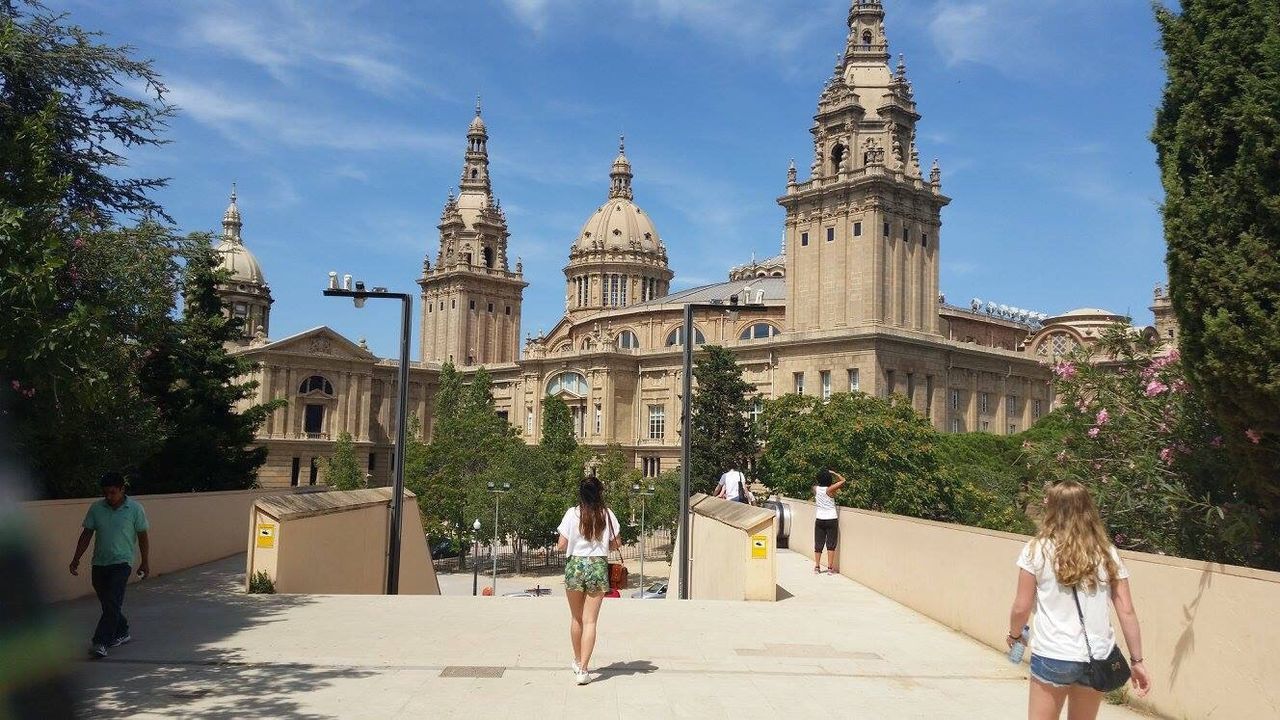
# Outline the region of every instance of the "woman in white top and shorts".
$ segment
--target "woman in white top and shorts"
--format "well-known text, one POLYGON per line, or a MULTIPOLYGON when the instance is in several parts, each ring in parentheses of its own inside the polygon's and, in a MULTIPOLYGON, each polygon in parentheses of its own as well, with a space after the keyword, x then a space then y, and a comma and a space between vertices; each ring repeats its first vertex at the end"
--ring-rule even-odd
POLYGON ((558 528, 559 536, 557 548, 566 552, 565 578, 567 599, 571 613, 571 641, 574 653, 573 669, 578 685, 585 685, 591 680, 588 669, 596 637, 597 620, 602 600, 609 590, 608 551, 620 548, 618 519, 604 503, 603 486, 594 473, 580 481, 578 505, 567 510, 558 528))
POLYGON ((824 469, 818 472, 813 488, 815 496, 815 525, 814 534, 815 560, 814 573, 821 573, 821 556, 824 546, 828 553, 828 574, 838 574, 838 562, 837 564, 839 532, 838 510, 834 498, 835 494, 846 481, 843 476, 829 469, 824 469), (835 482, 831 481, 833 477, 839 479, 835 482))
POLYGON ((1138 697, 1145 696, 1151 683, 1142 655, 1141 631, 1130 594, 1128 572, 1112 543, 1087 488, 1070 479, 1048 488, 1040 531, 1024 548, 1016 564, 1020 567, 1016 597, 1012 606, 1007 643, 1010 647, 1018 640, 1033 608, 1036 614, 1031 634, 1029 718, 1033 720, 1055 720, 1066 703, 1070 720, 1092 720, 1098 713, 1103 694, 1087 685, 1085 672, 1090 655, 1099 660, 1107 658, 1115 647, 1115 634, 1110 622, 1110 609, 1114 605, 1131 658, 1131 682, 1138 697))

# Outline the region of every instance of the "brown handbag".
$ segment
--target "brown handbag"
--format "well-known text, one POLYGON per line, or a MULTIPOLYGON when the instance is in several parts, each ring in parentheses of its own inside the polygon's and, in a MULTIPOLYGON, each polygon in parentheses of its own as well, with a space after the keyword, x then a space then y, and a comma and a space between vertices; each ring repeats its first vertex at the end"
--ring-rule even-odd
POLYGON ((622 562, 620 550, 614 552, 618 552, 618 562, 609 562, 608 567, 609 583, 611 589, 621 590, 626 588, 628 583, 629 571, 622 562))

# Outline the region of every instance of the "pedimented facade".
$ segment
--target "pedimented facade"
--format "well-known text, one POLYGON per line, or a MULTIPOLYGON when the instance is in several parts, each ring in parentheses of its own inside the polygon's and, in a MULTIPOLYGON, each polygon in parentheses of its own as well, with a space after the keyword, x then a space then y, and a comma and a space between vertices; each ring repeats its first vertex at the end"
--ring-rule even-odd
MULTIPOLYGON (((479 106, 467 132, 459 194, 445 200, 437 244, 422 263, 420 316, 421 360, 410 368, 409 411, 422 419, 424 437, 432 432, 431 406, 441 364, 450 360, 466 374, 484 365, 492 373, 497 408, 528 443, 538 442, 543 398, 555 394, 568 402, 579 441, 596 449, 619 443, 648 476, 678 465, 682 343, 726 345, 735 351, 747 379, 766 398, 794 392, 821 396, 849 390, 905 396, 942 431, 1017 433, 1051 410, 1050 362, 1119 317, 1102 310, 1073 311, 1052 317, 974 300, 963 306, 945 303, 938 282, 945 197, 937 163, 922 172, 915 129, 920 118, 903 61, 891 68, 881 2, 853 0, 847 19, 849 36, 814 114, 812 160, 803 181, 792 163, 778 204, 786 211, 780 255, 732 267, 724 283, 671 292, 674 275, 657 222, 642 209, 643 181, 622 144, 602 188, 605 199, 567 244, 565 314, 551 330, 519 344, 522 291, 527 286, 520 263, 509 263, 509 230, 491 184, 487 147, 489 136, 479 106), (681 327, 685 303, 727 301, 736 296, 739 306, 696 312, 692 329, 681 327)), ((392 466, 396 364, 322 326, 277 340, 266 335, 270 294, 259 268, 253 282, 235 283, 241 295, 226 294, 230 309, 242 297, 260 298, 249 313, 262 319, 237 350, 259 363, 260 399, 286 399, 261 430, 259 441, 271 451, 259 479, 266 486, 316 484, 319 459, 328 455, 339 433, 349 432, 367 461, 370 484, 388 483, 392 466)), ((233 196, 235 244, 224 256, 234 273, 252 257, 240 239, 240 220, 233 196)), ((1157 296, 1157 328, 1161 336, 1177 331, 1157 296)))

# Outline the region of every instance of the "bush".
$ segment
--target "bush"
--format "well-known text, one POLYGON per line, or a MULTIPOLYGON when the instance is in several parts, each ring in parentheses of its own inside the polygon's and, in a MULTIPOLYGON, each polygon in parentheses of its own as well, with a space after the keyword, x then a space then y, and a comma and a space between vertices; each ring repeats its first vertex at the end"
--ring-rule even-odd
POLYGON ((276 590, 272 579, 269 574, 264 571, 257 571, 251 577, 249 585, 249 593, 254 594, 275 594, 276 590))

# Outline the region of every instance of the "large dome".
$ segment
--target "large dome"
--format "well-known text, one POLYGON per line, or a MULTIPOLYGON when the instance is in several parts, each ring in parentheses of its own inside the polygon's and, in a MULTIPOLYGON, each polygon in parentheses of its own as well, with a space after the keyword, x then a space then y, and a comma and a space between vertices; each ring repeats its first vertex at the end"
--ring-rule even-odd
POLYGON ((216 249, 219 254, 221 268, 230 271, 228 282, 247 283, 262 285, 266 283, 260 264, 256 258, 243 244, 229 240, 222 240, 216 249))
POLYGON ((601 205, 583 226, 575 243, 575 247, 580 250, 604 249, 609 250, 637 250, 647 252, 658 252, 661 242, 656 229, 648 215, 629 199, 616 196, 601 205))

